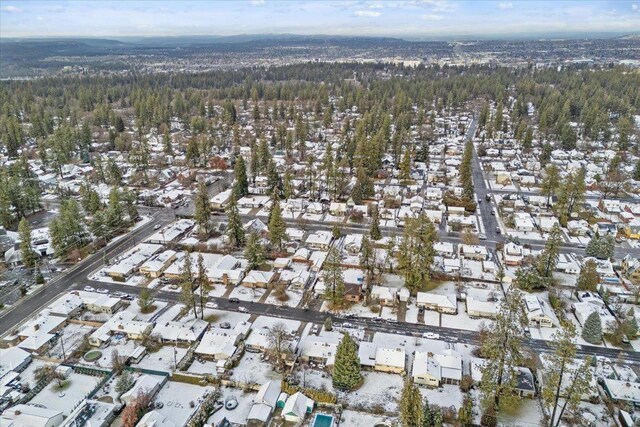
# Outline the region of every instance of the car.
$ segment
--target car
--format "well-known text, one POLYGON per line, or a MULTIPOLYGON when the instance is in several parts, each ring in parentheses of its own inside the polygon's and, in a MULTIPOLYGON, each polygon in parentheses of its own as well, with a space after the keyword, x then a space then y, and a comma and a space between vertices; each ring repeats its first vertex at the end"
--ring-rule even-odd
POLYGON ((207 302, 205 305, 206 308, 215 309, 219 308, 218 307, 218 305, 216 303, 212 302, 207 302))
POLYGON ((438 339, 440 338, 439 334, 438 334, 431 332, 427 332, 422 334, 422 337, 428 339, 438 339))
POLYGON ((342 325, 342 327, 347 328, 354 328, 354 325, 348 322, 344 322, 342 325))
POLYGON ((492 209, 490 213, 492 216, 495 216, 495 210, 492 209))
POLYGON ((229 302, 234 303, 238 303, 241 301, 236 297, 231 297, 233 298, 229 298, 229 302))
POLYGON ((586 244, 582 243, 578 243, 577 246, 579 248, 584 249, 586 248, 586 244))
POLYGON ((382 318, 378 317, 373 317, 371 320, 374 322, 382 322, 383 320, 382 318))
POLYGON ((483 203, 482 202, 482 199, 478 199, 477 202, 479 204, 483 203))
POLYGON ((226 322, 224 322, 219 325, 219 327, 222 329, 230 329, 231 327, 230 323, 226 322))
POLYGON ((249 310, 245 307, 240 306, 239 308, 238 306, 238 311, 244 313, 248 313, 249 310))
POLYGON ((479 235, 478 233, 478 239, 481 240, 486 240, 487 238, 487 237, 484 233, 480 233, 479 235))
POLYGON ((314 324, 311 329, 310 334, 317 335, 319 334, 320 330, 320 326, 316 324, 314 324))
POLYGON ((157 225, 154 225, 153 229, 155 230, 159 230, 161 227, 161 225, 159 224, 155 224, 157 225))
POLYGON ((500 227, 496 227, 496 234, 501 234, 501 231, 500 227))
POLYGON ((491 197, 490 194, 486 194, 485 198, 487 202, 488 201, 491 201, 491 197))
POLYGON ((129 301, 131 301, 135 298, 133 296, 126 294, 125 294, 121 296, 121 299, 129 301))
POLYGON ((96 289, 90 286, 85 286, 84 289, 84 291, 89 292, 94 292, 95 290, 96 289))
POLYGON ((108 290, 103 288, 101 288, 97 290, 97 293, 103 294, 107 294, 108 292, 108 290))
POLYGON ((398 323, 397 319, 389 318, 391 319, 386 319, 386 322, 389 323, 398 323))

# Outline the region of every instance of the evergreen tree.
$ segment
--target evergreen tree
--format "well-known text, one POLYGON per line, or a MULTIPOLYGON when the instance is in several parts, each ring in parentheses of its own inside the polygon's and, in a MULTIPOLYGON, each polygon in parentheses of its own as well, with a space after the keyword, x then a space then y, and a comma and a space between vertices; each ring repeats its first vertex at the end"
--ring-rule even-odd
POLYGON ((248 261, 248 270, 254 269, 260 266, 264 263, 265 259, 265 252, 261 242, 260 236, 256 232, 251 232, 247 239, 246 247, 244 252, 244 256, 248 261))
POLYGON ((360 361, 358 355, 358 350, 356 344, 348 333, 344 333, 343 337, 338 346, 336 352, 332 376, 332 380, 334 388, 344 391, 349 391, 355 389, 362 381, 360 361))
POLYGON ((370 236, 372 240, 377 241, 381 239, 382 235, 380 230, 379 219, 379 212, 378 205, 374 203, 372 206, 371 218, 370 231, 369 229, 370 236))
POLYGON ((187 251, 184 257, 184 261, 181 269, 180 280, 181 291, 180 300, 187 308, 187 309, 192 308, 195 316, 197 318, 195 291, 195 279, 193 271, 193 262, 191 252, 187 251))
POLYGON ((587 318, 584 324, 582 332, 582 338, 589 343, 594 345, 602 343, 602 327, 600 315, 594 311, 587 318))
POLYGON ((471 425, 473 421, 473 401, 469 396, 465 396, 463 401, 463 405, 459 408, 458 413, 458 421, 462 427, 465 427, 471 425))
POLYGON ((398 267, 402 274, 405 280, 405 285, 414 295, 430 280, 433 260, 435 256, 434 244, 438 239, 437 230, 426 214, 422 213, 416 218, 409 219, 404 227, 402 239, 399 249, 398 258, 398 267))
POLYGON ((245 234, 242 222, 238 211, 236 195, 233 193, 226 209, 227 218, 228 220, 226 234, 229 246, 233 248, 243 247, 245 240, 245 234))
POLYGON ((600 280, 599 275, 597 272, 597 263, 592 259, 587 259, 584 263, 581 269, 576 285, 579 290, 597 292, 597 286, 600 280))
POLYGON ((34 268, 36 264, 36 257, 34 252, 31 246, 31 229, 29 224, 24 216, 20 222, 18 226, 18 232, 20 243, 20 247, 22 258, 23 265, 28 269, 34 268))
POLYGON ((353 200, 356 204, 361 204, 363 200, 372 197, 374 193, 373 183, 370 178, 366 171, 364 167, 359 167, 356 174, 356 182, 352 192, 351 196, 353 200))
POLYGON ((546 196, 547 198, 547 205, 550 205, 553 197, 556 196, 558 189, 560 185, 560 179, 558 167, 554 164, 549 164, 545 169, 544 175, 543 179, 541 183, 541 195, 546 196))
POLYGON ((151 296, 150 292, 148 288, 143 288, 140 292, 137 302, 141 312, 145 313, 150 309, 152 302, 151 296))
POLYGON ((204 181, 199 181, 194 200, 195 207, 194 216, 195 221, 198 226, 201 233, 208 236, 211 227, 211 212, 212 210, 207 187, 204 181))
POLYGON ((515 403, 520 397, 515 390, 518 380, 518 369, 523 363, 522 343, 524 336, 524 328, 529 324, 524 308, 523 298, 521 292, 514 288, 510 288, 501 304, 499 311, 481 346, 481 355, 486 358, 480 385, 483 407, 485 412, 498 409, 501 401, 509 405, 515 403))
POLYGON ((609 259, 613 257, 615 248, 615 240, 613 236, 609 234, 604 236, 600 236, 597 232, 587 245, 585 252, 588 257, 594 257, 600 259, 609 259))
POLYGON ((575 335, 575 330, 572 324, 567 324, 552 337, 551 345, 553 352, 549 353, 546 358, 548 362, 544 371, 544 377, 542 394, 543 401, 551 415, 549 426, 559 426, 567 405, 573 413, 580 402, 582 396, 588 393, 591 388, 591 373, 590 368, 591 360, 588 356, 581 365, 574 366, 576 352, 575 335), (561 396, 566 401, 560 406, 561 396))
POLYGON ((423 406, 420 391, 413 381, 413 376, 406 376, 400 399, 400 415, 401 425, 404 427, 422 427, 424 420, 423 406))
POLYGON ((234 194, 235 192, 236 199, 240 199, 248 194, 248 182, 245 162, 243 156, 238 156, 235 163, 234 168, 234 173, 235 179, 233 189, 234 194))
POLYGON ((331 303, 333 309, 339 307, 344 303, 345 286, 341 264, 341 257, 337 247, 332 247, 329 251, 323 267, 323 278, 325 287, 324 298, 331 303))
POLYGON ((557 223, 551 231, 547 240, 544 248, 538 259, 538 265, 537 269, 543 279, 549 282, 552 278, 552 274, 556 267, 559 257, 560 251, 562 244, 562 232, 557 223))
POLYGON ((280 203, 276 201, 274 201, 271 209, 268 227, 269 233, 269 238, 271 245, 279 251, 281 251, 287 239, 286 230, 286 223, 283 218, 280 203))

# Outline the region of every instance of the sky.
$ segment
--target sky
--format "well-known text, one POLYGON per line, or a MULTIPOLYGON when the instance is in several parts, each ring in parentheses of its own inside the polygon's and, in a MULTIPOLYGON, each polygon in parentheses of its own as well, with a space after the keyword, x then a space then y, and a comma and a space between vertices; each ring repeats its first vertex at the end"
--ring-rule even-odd
POLYGON ((447 38, 455 36, 509 36, 600 33, 640 33, 640 0, 598 1, 527 1, 523 0, 489 1, 424 0, 333 1, 278 0, 192 1, 36 1, 0 0, 0 37, 52 37, 73 36, 94 37, 224 35, 278 33, 404 37, 410 39, 447 38))

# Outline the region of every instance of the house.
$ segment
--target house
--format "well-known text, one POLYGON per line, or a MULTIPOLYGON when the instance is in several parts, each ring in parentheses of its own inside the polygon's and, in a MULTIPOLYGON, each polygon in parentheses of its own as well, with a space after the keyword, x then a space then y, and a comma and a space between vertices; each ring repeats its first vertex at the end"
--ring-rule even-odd
POLYGON ((536 296, 528 294, 524 296, 526 312, 529 321, 529 325, 535 327, 554 327, 554 319, 549 306, 548 306, 536 296))
POLYGON ((417 384, 422 384, 432 387, 436 387, 442 384, 459 384, 463 375, 463 369, 462 358, 460 354, 453 350, 448 349, 440 353, 434 354, 430 352, 416 352, 414 358, 412 369, 412 377, 417 384))
POLYGON ((498 307, 496 303, 492 301, 482 301, 472 297, 468 295, 465 301, 466 305, 467 314, 471 317, 496 318, 498 311, 498 307))
POLYGON ((486 260, 488 255, 487 248, 484 246, 476 245, 472 245, 460 244, 460 255, 467 259, 482 261, 486 260))
POLYGON ((217 260, 213 266, 207 271, 207 276, 212 283, 217 284, 222 284, 226 286, 230 284, 237 285, 244 278, 244 272, 240 265, 240 260, 231 255, 225 255, 217 260))
POLYGON ((308 236, 305 242, 307 247, 312 249, 324 251, 328 251, 331 243, 333 239, 333 234, 329 231, 318 230, 308 236))
POLYGON ((524 259, 524 248, 518 244, 511 242, 509 242, 504 245, 502 253, 503 257, 504 263, 509 266, 517 266, 521 265, 524 259))
POLYGON ((0 348, 0 381, 4 384, 4 378, 12 372, 18 373, 24 370, 32 361, 32 357, 30 353, 18 347, 11 347, 7 349, 0 348))
POLYGON ((530 232, 534 231, 535 227, 533 221, 530 214, 523 212, 516 212, 514 216, 515 229, 520 232, 530 232))
POLYGON ((211 198, 210 201, 211 207, 216 210, 223 210, 231 198, 232 194, 232 188, 221 192, 211 198))
POLYGON ((292 289, 296 289, 300 290, 305 288, 311 283, 313 276, 309 271, 305 270, 283 270, 280 274, 278 281, 279 283, 283 283, 292 289))
POLYGON ((242 280, 241 285, 246 287, 253 288, 268 288, 272 284, 275 274, 272 272, 268 272, 256 270, 250 270, 242 280))
POLYGON ((157 410, 151 410, 144 415, 136 425, 136 427, 178 427, 175 423, 168 419, 162 414, 157 410))
POLYGON ((437 254, 443 257, 450 258, 454 257, 454 247, 452 243, 448 242, 438 241, 433 244, 433 247, 436 253, 437 254))
POLYGON ((167 380, 168 377, 145 374, 143 374, 137 378, 133 387, 122 395, 120 399, 124 404, 129 404, 136 399, 139 393, 148 393, 152 400, 167 380))
POLYGON ((617 402, 624 402, 632 404, 637 409, 640 405, 640 383, 622 380, 608 378, 604 378, 603 383, 603 387, 610 398, 617 402))
POLYGON ((332 202, 329 207, 329 213, 333 216, 343 216, 345 215, 347 211, 347 207, 346 203, 336 202, 332 202))
POLYGON ((627 254, 621 262, 621 269, 622 273, 626 278, 630 280, 636 284, 640 284, 640 259, 634 257, 630 254, 627 254))
POLYGON ((285 419, 285 421, 297 423, 301 423, 307 415, 312 412, 315 404, 315 402, 311 399, 299 392, 296 392, 288 398, 282 410, 282 415, 285 419))
POLYGON ((281 387, 279 382, 275 381, 268 381, 262 385, 253 400, 253 404, 247 418, 247 426, 266 426, 272 413, 277 406, 278 398, 281 392, 281 387))
POLYGON ((155 278, 160 277, 165 270, 175 261, 176 256, 176 252, 172 250, 167 250, 152 257, 143 263, 140 267, 140 272, 148 277, 155 278))
POLYGON ((19 404, 5 410, 0 416, 1 421, 0 425, 10 427, 57 427, 62 423, 64 419, 62 411, 29 405, 23 404, 19 404))
POLYGON ((376 371, 401 374, 405 372, 405 366, 406 354, 404 349, 396 348, 397 349, 383 348, 377 348, 375 354, 375 363, 374 368, 376 371))
POLYGON ((205 321, 201 319, 191 319, 193 320, 179 321, 173 321, 157 323, 152 332, 154 335, 158 335, 163 342, 180 343, 192 343, 200 340, 209 324, 205 321))
POLYGON ((530 369, 522 367, 518 367, 518 375, 517 382, 515 387, 515 391, 522 397, 529 398, 533 398, 536 392, 535 387, 534 378, 532 373, 530 369))
POLYGON ((373 300, 377 300, 381 306, 393 306, 396 304, 398 297, 396 288, 387 287, 385 286, 373 285, 371 288, 370 295, 373 300))
POLYGON ((113 316, 97 329, 89 336, 89 343, 93 346, 99 347, 110 340, 112 334, 121 334, 125 335, 130 339, 138 340, 143 338, 144 335, 150 333, 153 328, 153 324, 149 322, 135 320, 135 313, 130 311, 121 311, 113 316))
POLYGON ((304 337, 299 341, 297 351, 304 362, 308 362, 331 366, 333 365, 338 344, 339 344, 342 338, 342 334, 335 331, 322 331, 318 336, 314 335, 308 335, 304 337))
POLYGON ((623 227, 623 233, 628 239, 632 239, 636 240, 640 239, 640 219, 634 218, 623 227))
POLYGON ((210 360, 226 360, 234 356, 237 350, 238 344, 242 337, 242 335, 235 332, 218 328, 213 328, 204 334, 194 352, 197 355, 210 360))
POLYGON ((455 296, 444 295, 426 292, 418 292, 416 298, 416 305, 423 308, 436 311, 447 314, 457 314, 457 302, 455 296))

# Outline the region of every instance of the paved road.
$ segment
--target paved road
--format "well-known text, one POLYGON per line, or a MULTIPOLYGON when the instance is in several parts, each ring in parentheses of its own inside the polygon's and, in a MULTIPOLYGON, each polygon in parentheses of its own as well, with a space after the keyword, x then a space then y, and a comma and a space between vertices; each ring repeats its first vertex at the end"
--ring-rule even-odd
MULTIPOLYGON (((220 310, 237 311, 239 307, 245 307, 250 314, 270 316, 278 318, 323 324, 326 318, 330 316, 335 325, 347 323, 352 327, 363 328, 371 331, 418 337, 427 332, 439 333, 441 340, 472 345, 479 345, 478 332, 452 328, 410 323, 377 321, 367 318, 348 318, 317 311, 291 307, 281 307, 262 303, 241 301, 240 303, 232 303, 228 299, 209 297, 208 300, 217 303, 220 310)), ((614 359, 620 356, 628 363, 640 363, 640 352, 583 345, 578 348, 577 353, 579 357, 583 357, 596 355, 614 359)), ((536 353, 552 351, 547 341, 529 338, 525 338, 525 345, 532 351, 536 353)), ((120 284, 101 283, 100 286, 112 292, 124 292, 135 296, 141 288, 120 284)), ((157 290, 151 292, 153 298, 177 304, 180 300, 180 294, 176 292, 169 292, 157 290)), ((82 287, 78 284, 74 288, 82 287)))
POLYGON ((124 252, 154 232, 154 227, 157 223, 162 226, 168 224, 174 220, 171 212, 164 210, 155 213, 149 222, 102 249, 91 255, 23 300, 0 315, 0 335, 4 334, 23 322, 30 316, 47 306, 55 298, 72 287, 74 283, 83 285, 87 283, 87 276, 103 264, 104 254, 110 259, 124 252))
MULTIPOLYGON (((499 194, 510 194, 517 193, 522 195, 535 196, 541 195, 539 191, 519 190, 521 191, 513 190, 497 189, 493 189, 492 192, 499 194)), ((636 203, 640 202, 640 197, 611 197, 607 199, 618 200, 622 202, 632 203, 636 203)), ((601 198, 600 196, 592 195, 586 195, 584 199, 591 200, 600 200, 601 198)))

